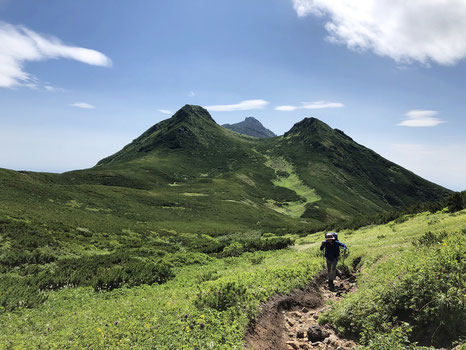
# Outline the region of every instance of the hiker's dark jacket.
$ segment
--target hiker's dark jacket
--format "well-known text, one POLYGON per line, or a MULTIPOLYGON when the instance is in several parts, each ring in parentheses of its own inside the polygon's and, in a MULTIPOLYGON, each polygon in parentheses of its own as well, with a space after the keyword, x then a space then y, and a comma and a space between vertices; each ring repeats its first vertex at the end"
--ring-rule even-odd
POLYGON ((325 250, 325 257, 329 260, 334 260, 338 258, 340 254, 340 246, 341 246, 346 249, 346 245, 345 245, 337 240, 335 240, 333 244, 326 242, 328 241, 323 241, 321 245, 320 250, 326 249, 325 250))

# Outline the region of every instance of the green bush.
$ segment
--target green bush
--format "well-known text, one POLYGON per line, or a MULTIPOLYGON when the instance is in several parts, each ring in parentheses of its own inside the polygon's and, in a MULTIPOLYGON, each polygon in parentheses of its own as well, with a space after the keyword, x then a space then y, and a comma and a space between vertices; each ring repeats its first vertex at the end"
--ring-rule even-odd
POLYGON ((363 334, 362 338, 362 342, 368 344, 360 349, 362 350, 423 350, 433 349, 429 347, 420 347, 415 343, 410 342, 409 337, 412 330, 409 324, 402 324, 401 326, 393 328, 389 332, 385 333, 370 334, 370 335, 363 334))
POLYGON ((31 308, 40 304, 46 300, 47 296, 42 292, 36 286, 29 284, 26 278, 12 275, 0 275, 0 312, 11 311, 19 307, 31 308))
POLYGON ((284 249, 295 244, 294 239, 287 237, 275 236, 277 237, 270 237, 254 239, 249 240, 242 242, 245 250, 248 251, 264 251, 273 250, 284 249))
POLYGON ((392 329, 398 327, 400 322, 407 322, 412 328, 411 340, 430 339, 434 345, 454 340, 464 335, 466 327, 466 305, 464 297, 464 277, 466 273, 464 258, 466 254, 466 236, 461 232, 447 234, 442 243, 436 243, 437 238, 428 233, 428 244, 405 252, 377 265, 361 278, 365 282, 360 284, 358 291, 350 295, 337 305, 326 315, 322 317, 322 322, 331 322, 342 332, 348 335, 359 336, 363 334, 370 336, 389 333, 392 329))
POLYGON ((197 298, 195 304, 200 309, 207 307, 220 311, 224 311, 233 307, 240 307, 245 306, 246 303, 251 297, 248 292, 247 287, 239 282, 229 281, 214 286, 206 290, 201 291, 197 294, 197 298))
POLYGON ((144 284, 163 283, 174 276, 170 266, 163 259, 156 262, 148 262, 123 254, 109 254, 103 255, 63 259, 41 271, 37 275, 29 277, 32 284, 43 290, 54 290, 66 287, 91 286, 96 290, 111 290, 123 286, 133 286, 144 284))
POLYGON ((224 257, 237 257, 241 255, 244 251, 244 248, 242 244, 238 242, 234 242, 224 248, 221 254, 224 257))
POLYGON ((464 192, 457 192, 451 195, 447 200, 447 204, 449 212, 456 212, 461 210, 465 208, 466 206, 466 191, 462 191, 464 192))

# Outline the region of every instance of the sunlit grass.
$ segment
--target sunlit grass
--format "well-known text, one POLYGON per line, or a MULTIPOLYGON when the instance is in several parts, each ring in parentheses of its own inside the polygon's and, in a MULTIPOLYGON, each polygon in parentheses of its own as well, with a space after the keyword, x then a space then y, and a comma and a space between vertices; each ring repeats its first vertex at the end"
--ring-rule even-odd
MULTIPOLYGON (((162 285, 143 286, 118 289, 110 292, 96 293, 89 288, 66 289, 50 293, 46 303, 33 309, 25 309, 12 313, 3 314, 0 319, 3 328, 0 337, 0 347, 61 349, 100 348, 128 348, 191 349, 196 346, 203 348, 226 349, 241 348, 243 344, 243 335, 251 316, 258 311, 259 302, 276 293, 285 292, 308 283, 323 266, 318 246, 323 237, 322 232, 297 239, 296 248, 277 251, 246 253, 237 258, 214 259, 202 265, 195 265, 176 268, 176 277, 162 285), (224 284, 229 282, 247 287, 249 300, 242 307, 224 311, 195 307, 200 291, 220 290, 224 284), (206 327, 201 329, 200 323, 204 323, 206 327)), ((428 231, 436 232, 457 230, 465 227, 466 210, 455 214, 442 213, 430 214, 425 213, 406 218, 406 221, 379 226, 373 226, 354 231, 347 230, 339 232, 339 239, 347 245, 351 252, 346 264, 350 265, 355 258, 362 257, 364 266, 370 266, 381 258, 389 256, 403 250, 416 249, 412 242, 428 231)))

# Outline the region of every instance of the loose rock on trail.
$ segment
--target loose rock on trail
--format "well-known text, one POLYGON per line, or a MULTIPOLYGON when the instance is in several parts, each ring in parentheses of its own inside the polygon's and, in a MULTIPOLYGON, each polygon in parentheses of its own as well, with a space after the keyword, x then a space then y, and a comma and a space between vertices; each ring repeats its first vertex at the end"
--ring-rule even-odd
POLYGON ((320 315, 328 309, 327 301, 332 300, 337 301, 355 287, 355 276, 344 276, 335 280, 335 292, 330 291, 327 286, 327 271, 323 271, 316 276, 313 282, 304 289, 297 289, 286 295, 277 295, 270 298, 262 307, 261 313, 252 323, 246 337, 246 348, 252 350, 288 350, 335 349, 343 350, 356 348, 356 342, 338 336, 334 329, 327 325, 318 325, 317 320, 320 315))

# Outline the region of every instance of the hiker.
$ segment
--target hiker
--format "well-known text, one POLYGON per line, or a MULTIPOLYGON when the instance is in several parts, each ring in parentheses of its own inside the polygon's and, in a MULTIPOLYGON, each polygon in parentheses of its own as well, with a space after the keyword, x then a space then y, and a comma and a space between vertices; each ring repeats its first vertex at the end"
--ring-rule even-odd
POLYGON ((346 251, 347 248, 345 244, 341 243, 337 238, 337 233, 330 232, 325 235, 325 240, 321 243, 320 250, 325 250, 325 257, 327 262, 328 276, 328 281, 329 289, 333 291, 334 289, 334 284, 333 282, 335 278, 337 272, 336 265, 337 267, 338 258, 340 254, 340 245, 346 251))

